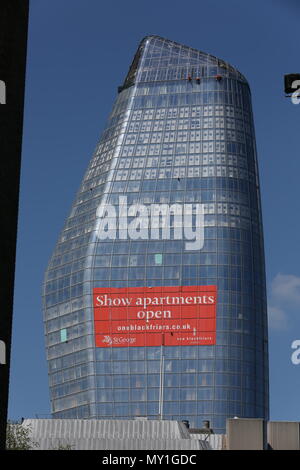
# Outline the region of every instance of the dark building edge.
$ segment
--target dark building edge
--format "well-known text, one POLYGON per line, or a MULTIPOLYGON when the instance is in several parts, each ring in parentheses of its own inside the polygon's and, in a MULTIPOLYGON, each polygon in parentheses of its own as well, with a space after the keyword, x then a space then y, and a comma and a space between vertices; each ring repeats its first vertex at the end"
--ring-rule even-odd
POLYGON ((0 104, 0 144, 1 166, 0 176, 1 192, 0 204, 1 230, 0 296, 1 302, 0 339, 5 345, 5 364, 0 364, 0 450, 5 448, 7 414, 8 406, 9 383, 13 305, 17 228, 20 176, 24 103, 26 59, 28 28, 29 0, 1 0, 0 5, 0 79, 5 83, 6 91, 6 97, 5 104, 0 104))

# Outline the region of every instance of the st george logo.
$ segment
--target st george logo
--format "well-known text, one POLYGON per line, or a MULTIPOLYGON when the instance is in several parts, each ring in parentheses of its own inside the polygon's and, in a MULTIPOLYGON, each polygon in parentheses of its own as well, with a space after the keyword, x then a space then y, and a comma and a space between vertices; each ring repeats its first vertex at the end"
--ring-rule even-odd
POLYGON ((104 336, 104 338, 102 342, 104 343, 108 343, 110 345, 112 344, 112 340, 110 336, 104 336))
POLYGON ((6 104, 6 86, 4 81, 2 80, 0 80, 0 104, 6 104))

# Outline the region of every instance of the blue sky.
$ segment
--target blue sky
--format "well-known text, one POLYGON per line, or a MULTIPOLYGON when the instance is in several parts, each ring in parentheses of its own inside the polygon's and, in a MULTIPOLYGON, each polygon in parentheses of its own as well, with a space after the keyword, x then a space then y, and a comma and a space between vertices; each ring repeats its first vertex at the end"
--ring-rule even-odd
POLYGON ((179 0, 124 1, 104 2, 97 0, 31 0, 20 204, 16 274, 9 418, 46 416, 50 412, 41 305, 41 286, 46 265, 107 118, 117 91, 125 76, 139 42, 146 34, 156 34, 220 57, 238 68, 247 78, 251 86, 255 121, 262 195, 270 318, 270 385, 271 419, 300 421, 299 391, 300 383, 300 365, 296 366, 291 363, 291 342, 300 338, 300 257, 299 242, 300 220, 299 214, 300 186, 299 132, 300 108, 283 95, 283 74, 300 72, 298 43, 299 39, 300 6, 296 0, 254 0, 250 2, 238 0, 179 0))

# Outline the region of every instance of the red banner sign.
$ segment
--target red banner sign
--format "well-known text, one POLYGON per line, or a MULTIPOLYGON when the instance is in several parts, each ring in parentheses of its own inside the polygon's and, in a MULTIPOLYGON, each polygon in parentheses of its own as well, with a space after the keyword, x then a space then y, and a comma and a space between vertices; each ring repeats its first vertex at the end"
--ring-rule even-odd
POLYGON ((216 329, 216 313, 217 291, 216 286, 166 286, 164 287, 99 288, 93 290, 94 306, 95 342, 97 347, 155 346, 159 346, 163 344, 167 346, 184 345, 215 345, 216 329))

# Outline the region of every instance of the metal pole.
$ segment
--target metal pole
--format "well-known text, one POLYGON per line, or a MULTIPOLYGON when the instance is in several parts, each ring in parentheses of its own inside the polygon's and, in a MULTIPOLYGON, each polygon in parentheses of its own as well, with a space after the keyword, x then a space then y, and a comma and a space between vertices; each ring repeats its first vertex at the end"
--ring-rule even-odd
POLYGON ((163 413, 164 397, 164 356, 163 354, 162 361, 162 379, 161 396, 161 421, 163 418, 163 413))
POLYGON ((159 416, 159 419, 161 419, 161 399, 162 393, 161 395, 162 387, 162 345, 161 343, 160 356, 160 376, 159 393, 159 408, 158 412, 159 416))
POLYGON ((164 383, 164 356, 163 352, 164 340, 164 336, 163 334, 161 347, 160 354, 160 378, 159 397, 159 419, 162 420, 163 418, 163 403, 164 383))

